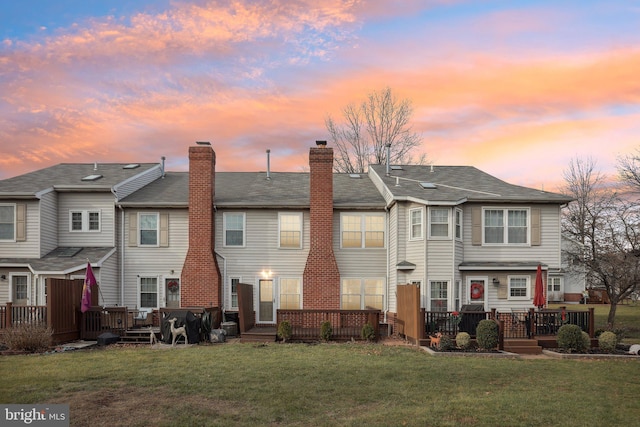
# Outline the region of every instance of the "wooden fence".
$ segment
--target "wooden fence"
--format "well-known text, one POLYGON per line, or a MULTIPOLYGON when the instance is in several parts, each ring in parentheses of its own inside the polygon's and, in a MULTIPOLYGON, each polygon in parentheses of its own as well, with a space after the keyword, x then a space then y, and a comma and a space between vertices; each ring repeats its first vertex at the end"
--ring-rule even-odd
POLYGON ((238 296, 239 333, 241 334, 250 331, 255 325, 255 315, 253 305, 253 286, 249 284, 239 283, 236 288, 238 296))
POLYGON ((379 337, 379 332, 380 310, 304 310, 285 310, 277 309, 277 324, 280 324, 283 320, 288 320, 292 326, 292 335, 291 340, 310 341, 316 341, 320 338, 321 324, 327 321, 331 323, 332 330, 331 340, 342 340, 361 339, 362 328, 368 323, 373 327, 376 339, 379 337))
POLYGON ((397 288, 397 314, 395 322, 395 332, 404 337, 411 342, 417 343, 419 339, 424 338, 424 316, 421 316, 420 307, 420 289, 419 285, 399 285, 397 288))

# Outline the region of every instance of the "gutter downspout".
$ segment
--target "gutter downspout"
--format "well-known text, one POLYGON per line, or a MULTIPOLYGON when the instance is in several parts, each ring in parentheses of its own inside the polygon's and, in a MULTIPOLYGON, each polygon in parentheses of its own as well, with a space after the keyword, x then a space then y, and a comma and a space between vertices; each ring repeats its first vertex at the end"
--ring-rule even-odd
POLYGON ((221 293, 220 297, 222 314, 223 316, 222 320, 224 323, 225 304, 226 300, 224 297, 226 284, 226 280, 227 274, 226 275, 227 267, 227 262, 226 257, 214 250, 214 256, 218 256, 222 258, 223 262, 223 267, 222 280, 223 282, 221 288, 221 293))
POLYGON ((124 307, 124 282, 125 270, 124 266, 125 252, 125 246, 124 242, 125 234, 125 226, 124 222, 125 218, 124 208, 119 204, 119 208, 121 212, 121 239, 120 243, 121 247, 120 254, 120 305, 124 307))

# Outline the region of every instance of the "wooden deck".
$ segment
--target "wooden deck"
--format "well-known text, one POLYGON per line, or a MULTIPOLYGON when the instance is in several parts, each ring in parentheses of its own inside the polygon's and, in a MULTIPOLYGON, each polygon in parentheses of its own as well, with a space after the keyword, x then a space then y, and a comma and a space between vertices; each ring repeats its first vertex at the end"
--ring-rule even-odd
POLYGON ((240 334, 240 342, 244 343, 245 342, 276 342, 277 331, 275 326, 255 326, 248 331, 240 334))

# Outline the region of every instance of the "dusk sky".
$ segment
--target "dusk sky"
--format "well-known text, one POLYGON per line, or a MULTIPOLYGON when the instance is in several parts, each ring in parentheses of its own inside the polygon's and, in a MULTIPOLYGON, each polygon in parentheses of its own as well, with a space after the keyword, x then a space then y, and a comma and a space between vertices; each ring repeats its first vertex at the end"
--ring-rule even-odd
POLYGON ((435 165, 471 165, 513 184, 555 191, 562 182, 562 173, 573 157, 596 159, 599 171, 614 176, 617 157, 636 153, 640 145, 640 1, 620 0, 596 1, 448 1, 268 0, 260 1, 190 0, 24 0, 0 2, 0 179, 64 162, 157 162, 166 155, 168 170, 187 170, 187 148, 196 141, 211 141, 216 152, 218 171, 254 171, 266 169, 266 149, 271 149, 271 168, 275 171, 299 171, 307 165, 308 149, 317 140, 328 139, 324 117, 339 119, 346 104, 363 100, 369 92, 390 87, 398 97, 411 99, 414 109, 412 128, 423 137, 422 150, 435 165))

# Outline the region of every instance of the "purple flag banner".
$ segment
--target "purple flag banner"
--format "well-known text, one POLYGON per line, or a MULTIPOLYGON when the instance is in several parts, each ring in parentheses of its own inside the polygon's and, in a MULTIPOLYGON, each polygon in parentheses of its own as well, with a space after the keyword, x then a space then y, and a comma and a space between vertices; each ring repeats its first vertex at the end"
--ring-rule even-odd
POLYGON ((90 263, 87 264, 85 279, 83 287, 82 298, 81 310, 83 313, 89 310, 91 306, 91 287, 98 284, 93 273, 92 268, 90 263))

